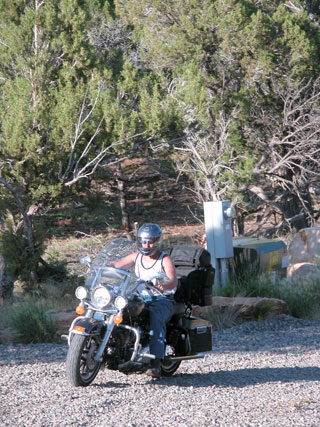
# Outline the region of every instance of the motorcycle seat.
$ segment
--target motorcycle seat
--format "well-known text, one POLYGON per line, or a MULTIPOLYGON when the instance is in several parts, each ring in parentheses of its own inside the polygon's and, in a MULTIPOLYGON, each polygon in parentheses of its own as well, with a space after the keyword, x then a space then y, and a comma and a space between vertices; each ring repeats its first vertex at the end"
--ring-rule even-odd
POLYGON ((180 314, 183 314, 185 312, 186 308, 185 304, 181 302, 176 302, 174 306, 172 316, 180 314))

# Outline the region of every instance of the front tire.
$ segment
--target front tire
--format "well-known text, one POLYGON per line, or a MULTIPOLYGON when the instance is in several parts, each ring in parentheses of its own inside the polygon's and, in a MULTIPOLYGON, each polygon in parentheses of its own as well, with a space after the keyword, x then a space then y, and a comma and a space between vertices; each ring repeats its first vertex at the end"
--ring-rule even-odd
POLYGON ((89 386, 95 378, 99 371, 101 363, 93 360, 99 346, 99 341, 97 336, 89 336, 75 335, 71 341, 67 355, 66 366, 66 370, 67 376, 71 384, 75 386, 89 386))

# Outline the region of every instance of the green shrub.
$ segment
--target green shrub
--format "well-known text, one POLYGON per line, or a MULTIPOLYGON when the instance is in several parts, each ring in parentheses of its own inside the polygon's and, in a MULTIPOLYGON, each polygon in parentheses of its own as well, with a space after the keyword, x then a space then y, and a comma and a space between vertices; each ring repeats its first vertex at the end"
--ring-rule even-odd
POLYGON ((226 286, 216 291, 216 295, 220 296, 231 297, 239 296, 252 297, 276 297, 272 295, 276 293, 275 286, 269 277, 265 275, 261 275, 257 270, 248 267, 248 269, 243 269, 239 275, 231 274, 229 282, 226 286))
POLYGON ((10 327, 17 331, 17 341, 24 343, 31 343, 54 342, 57 330, 57 327, 50 317, 46 315, 48 307, 42 303, 33 299, 27 299, 24 303, 11 309, 5 322, 5 327, 10 327))
POLYGON ((286 279, 280 282, 278 289, 280 298, 288 303, 290 314, 295 317, 302 318, 315 319, 320 320, 320 275, 309 275, 305 277, 292 280, 286 279))

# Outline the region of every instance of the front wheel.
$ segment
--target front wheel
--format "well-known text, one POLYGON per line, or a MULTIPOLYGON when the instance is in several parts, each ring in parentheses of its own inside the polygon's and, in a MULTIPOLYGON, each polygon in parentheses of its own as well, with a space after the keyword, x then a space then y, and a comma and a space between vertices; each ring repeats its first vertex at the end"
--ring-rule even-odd
POLYGON ((71 341, 69 349, 67 354, 66 369, 67 376, 71 384, 75 386, 89 386, 95 378, 99 371, 101 363, 93 360, 99 346, 98 338, 97 336, 91 337, 79 335, 75 335, 71 341))

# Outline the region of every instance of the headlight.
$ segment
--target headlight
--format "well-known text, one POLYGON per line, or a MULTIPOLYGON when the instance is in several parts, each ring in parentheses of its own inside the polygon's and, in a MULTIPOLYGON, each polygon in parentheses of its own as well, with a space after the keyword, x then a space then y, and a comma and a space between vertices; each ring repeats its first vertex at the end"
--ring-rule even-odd
POLYGON ((111 299, 111 295, 109 291, 109 290, 104 287, 99 287, 94 290, 92 295, 92 299, 95 305, 96 305, 101 308, 109 304, 109 303, 111 299))
POLYGON ((115 306, 116 306, 118 310, 122 310, 127 304, 127 300, 123 297, 122 296, 118 296, 115 300, 115 306))
POLYGON ((75 294, 78 299, 82 300, 86 298, 88 293, 87 289, 85 288, 86 287, 80 286, 76 288, 75 294))

